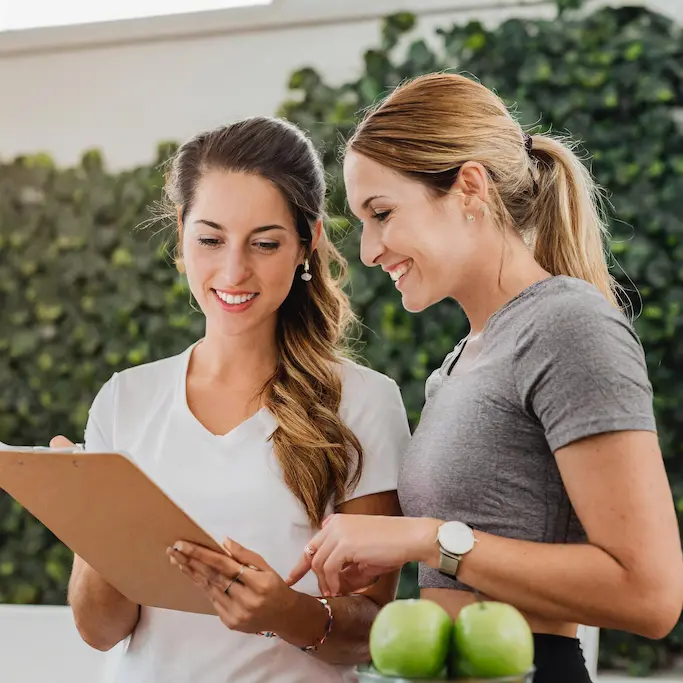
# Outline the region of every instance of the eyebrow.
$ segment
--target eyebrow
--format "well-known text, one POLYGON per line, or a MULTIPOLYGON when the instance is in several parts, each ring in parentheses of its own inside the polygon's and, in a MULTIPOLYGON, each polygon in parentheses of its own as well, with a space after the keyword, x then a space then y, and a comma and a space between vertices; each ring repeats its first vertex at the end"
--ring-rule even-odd
POLYGON ((373 200, 381 198, 387 198, 386 196, 380 195, 374 195, 369 197, 364 201, 362 205, 362 209, 367 209, 369 205, 373 200))
MULTIPOLYGON (((283 230, 287 231, 285 227, 277 224, 272 224, 268 225, 260 226, 252 230, 252 234, 262 233, 273 230, 283 230)), ((218 223, 211 221, 203 219, 199 219, 194 221, 195 224, 203 224, 213 229, 220 231, 225 231, 224 227, 218 223)))

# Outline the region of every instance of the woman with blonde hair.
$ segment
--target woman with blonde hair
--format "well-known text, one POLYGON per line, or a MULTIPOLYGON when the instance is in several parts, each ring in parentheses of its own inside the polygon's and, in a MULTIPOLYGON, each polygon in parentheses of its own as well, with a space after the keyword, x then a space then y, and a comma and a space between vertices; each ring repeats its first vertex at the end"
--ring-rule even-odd
POLYGON ((618 289, 608 270, 603 243, 606 233, 594 181, 568 144, 547 135, 527 135, 495 94, 482 85, 459 75, 433 73, 402 85, 366 116, 348 143, 343 170, 350 207, 363 223, 361 255, 366 266, 380 266, 393 279, 407 311, 420 312, 446 298, 456 299, 469 319, 470 331, 427 382, 425 407, 401 468, 398 496, 406 518, 331 516, 289 578, 293 584, 312 566, 327 594, 342 592, 339 579, 355 567, 359 586, 410 561, 418 561, 421 596, 439 602, 454 617, 477 597, 511 603, 524 613, 535 635, 536 683, 577 683, 589 680, 576 635, 578 624, 625 630, 653 638, 665 637, 678 621, 683 601, 683 560, 675 510, 657 438, 652 394, 642 346, 619 304, 618 289))
MULTIPOLYGON (((322 224, 325 189, 323 166, 310 141, 296 127, 279 119, 253 118, 197 135, 182 146, 173 160, 166 188, 171 212, 178 217, 179 265, 206 320, 205 335, 180 354, 115 374, 95 397, 86 430, 85 449, 91 451, 126 450, 140 467, 216 539, 224 539, 228 554, 219 554, 180 539, 168 552, 170 561, 207 593, 216 610, 216 617, 138 606, 119 593, 79 557, 75 558, 68 593, 76 624, 84 640, 101 651, 127 641, 115 680, 127 683, 171 682, 184 683, 303 683, 353 680, 352 665, 368 658, 368 630, 379 608, 395 596, 397 574, 389 575, 361 595, 324 599, 313 575, 295 591, 282 579, 325 517, 335 510, 349 514, 398 514, 396 490, 399 459, 411 435, 399 390, 393 380, 344 358, 347 326, 353 316, 340 283, 344 262, 325 236, 322 224)), ((65 445, 63 436, 54 438, 51 445, 65 445)))

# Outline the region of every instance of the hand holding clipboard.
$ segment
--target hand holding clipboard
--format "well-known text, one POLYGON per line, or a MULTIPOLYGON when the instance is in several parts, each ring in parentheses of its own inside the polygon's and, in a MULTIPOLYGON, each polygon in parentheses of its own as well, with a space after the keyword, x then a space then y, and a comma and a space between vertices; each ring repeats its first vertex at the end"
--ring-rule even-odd
MULTIPOLYGON (((123 452, 96 453, 84 452, 79 446, 59 447, 11 447, 0 443, 0 489, 4 490, 49 529, 63 543, 86 562, 123 595, 137 604, 207 614, 216 614, 213 604, 204 591, 170 564, 166 552, 168 547, 182 539, 222 554, 227 553, 221 543, 205 531, 180 508, 123 452)), ((57 446, 65 443, 53 441, 57 446)))

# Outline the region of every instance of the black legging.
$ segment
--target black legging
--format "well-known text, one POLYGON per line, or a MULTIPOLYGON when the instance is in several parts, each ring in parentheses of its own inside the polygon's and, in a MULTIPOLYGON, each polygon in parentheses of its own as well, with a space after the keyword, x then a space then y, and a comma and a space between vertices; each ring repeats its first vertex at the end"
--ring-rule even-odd
POLYGON ((578 639, 561 636, 545 634, 534 634, 535 652, 535 661, 536 673, 534 677, 534 683, 591 683, 580 644, 578 639))

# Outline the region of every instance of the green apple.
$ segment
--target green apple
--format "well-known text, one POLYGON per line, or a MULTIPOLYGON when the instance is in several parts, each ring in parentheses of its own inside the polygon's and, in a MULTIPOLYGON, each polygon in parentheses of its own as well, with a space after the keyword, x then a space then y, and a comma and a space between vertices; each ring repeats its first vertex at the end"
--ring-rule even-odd
POLYGON ((522 675, 532 669, 534 657, 534 643, 532 631, 522 614, 515 608, 508 604, 490 601, 473 603, 463 608, 455 622, 453 631, 454 647, 452 667, 458 676, 476 678, 491 678, 522 675))
POLYGON ((431 678, 441 675, 446 664, 452 635, 452 620, 446 611, 436 603, 428 600, 407 599, 394 601, 384 606, 380 611, 373 624, 370 634, 370 652, 374 666, 382 675, 412 678, 431 678))

